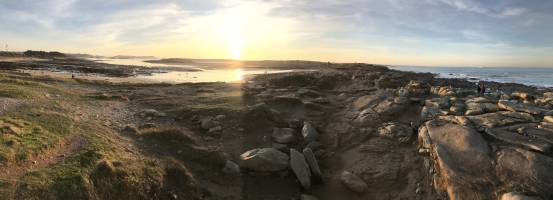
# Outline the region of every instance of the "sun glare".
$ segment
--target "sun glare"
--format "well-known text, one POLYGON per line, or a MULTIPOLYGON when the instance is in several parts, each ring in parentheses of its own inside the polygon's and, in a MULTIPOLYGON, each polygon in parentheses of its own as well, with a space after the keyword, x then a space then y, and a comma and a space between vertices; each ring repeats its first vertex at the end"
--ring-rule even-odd
POLYGON ((242 56, 242 52, 245 44, 244 29, 244 25, 242 19, 239 15, 230 16, 225 20, 224 29, 223 29, 227 37, 227 43, 231 59, 239 60, 242 56))

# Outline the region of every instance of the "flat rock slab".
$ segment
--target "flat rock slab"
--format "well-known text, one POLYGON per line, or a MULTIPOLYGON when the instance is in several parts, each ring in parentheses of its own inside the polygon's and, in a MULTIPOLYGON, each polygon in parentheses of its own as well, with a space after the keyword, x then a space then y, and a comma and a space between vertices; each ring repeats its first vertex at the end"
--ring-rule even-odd
POLYGON ((480 133, 476 132, 473 128, 438 120, 434 120, 426 123, 425 127, 421 129, 420 138, 423 145, 430 146, 432 151, 436 157, 435 165, 438 169, 439 175, 444 184, 440 187, 443 191, 447 191, 448 195, 454 199, 477 199, 488 196, 489 192, 481 188, 491 187, 489 180, 493 180, 492 165, 493 159, 489 156, 490 150, 489 146, 480 133))
POLYGON ((522 130, 524 131, 524 133, 532 137, 535 137, 547 142, 553 144, 553 131, 547 130, 548 129, 530 128, 526 128, 522 130))
POLYGON ((516 145, 518 145, 531 149, 543 152, 548 152, 551 148, 551 144, 542 140, 537 138, 533 138, 522 135, 516 132, 509 131, 508 128, 496 128, 494 129, 487 129, 486 132, 488 134, 499 140, 516 145))
POLYGON ((311 187, 311 179, 310 181, 311 176, 310 169, 308 163, 307 163, 305 158, 302 153, 299 152, 294 149, 290 149, 290 166, 292 170, 298 179, 301 184, 303 188, 308 189, 311 187))
POLYGON ((498 104, 497 104, 500 109, 502 109, 515 112, 525 112, 531 114, 537 115, 542 113, 546 111, 545 110, 541 108, 535 106, 523 104, 507 101, 499 101, 498 104))
POLYGON ((530 114, 517 112, 512 112, 508 111, 506 112, 502 112, 488 113, 480 115, 472 116, 466 116, 476 127, 480 127, 493 128, 498 127, 505 126, 517 123, 533 122, 534 118, 530 114))
POLYGON ((553 198, 553 158, 529 151, 516 148, 508 148, 500 151, 497 161, 497 173, 501 181, 506 185, 510 187, 527 191, 531 191, 541 196, 545 199, 549 199, 553 198))
POLYGON ((306 148, 303 150, 303 154, 308 164, 312 174, 317 177, 322 177, 322 174, 319 165, 315 156, 313 152, 310 148, 306 148))

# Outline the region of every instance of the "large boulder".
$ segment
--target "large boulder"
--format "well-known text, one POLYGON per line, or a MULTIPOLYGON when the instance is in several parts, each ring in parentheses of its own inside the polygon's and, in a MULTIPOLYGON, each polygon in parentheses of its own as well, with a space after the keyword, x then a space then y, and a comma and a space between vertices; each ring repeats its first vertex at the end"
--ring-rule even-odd
POLYGON ((434 120, 426 123, 424 127, 420 129, 419 136, 419 140, 421 148, 428 148, 436 158, 434 162, 437 169, 440 184, 435 186, 441 191, 446 191, 451 199, 489 199, 490 192, 484 188, 489 188, 493 185, 488 181, 493 178, 492 167, 492 163, 493 159, 489 156, 490 150, 487 143, 481 135, 469 126, 463 126, 439 120, 434 120))
POLYGON ((497 161, 497 173, 500 179, 507 188, 530 191, 541 196, 545 199, 553 199, 553 170, 553 158, 538 153, 516 148, 508 148, 500 151, 497 161))
POLYGON ((292 170, 301 184, 303 188, 308 189, 310 188, 311 184, 311 175, 309 166, 305 158, 302 153, 299 152, 294 149, 290 149, 290 166, 292 170))
POLYGON ((355 192, 360 193, 361 193, 367 190, 368 188, 367 184, 360 178, 356 175, 348 171, 343 171, 341 174, 340 179, 343 184, 349 189, 355 192))
POLYGON ((246 152, 241 155, 241 160, 240 165, 245 168, 256 171, 265 172, 271 172, 283 170, 287 168, 289 164, 289 156, 282 152, 276 149, 272 148, 259 148, 257 149, 253 149, 246 152))

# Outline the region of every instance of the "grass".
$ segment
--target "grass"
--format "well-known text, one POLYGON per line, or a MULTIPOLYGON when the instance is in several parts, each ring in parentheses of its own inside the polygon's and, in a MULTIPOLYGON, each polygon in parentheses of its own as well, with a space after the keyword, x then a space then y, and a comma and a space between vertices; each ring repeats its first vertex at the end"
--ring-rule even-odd
POLYGON ((36 155, 42 151, 53 147, 59 143, 62 138, 61 134, 54 132, 48 130, 36 123, 25 121, 20 119, 6 118, 0 118, 0 132, 3 132, 0 136, 0 160, 3 162, 19 161, 26 160, 30 157, 36 155))
POLYGON ((30 98, 38 96, 39 95, 35 92, 23 86, 8 85, 2 84, 2 86, 0 88, 0 97, 15 98, 30 98))

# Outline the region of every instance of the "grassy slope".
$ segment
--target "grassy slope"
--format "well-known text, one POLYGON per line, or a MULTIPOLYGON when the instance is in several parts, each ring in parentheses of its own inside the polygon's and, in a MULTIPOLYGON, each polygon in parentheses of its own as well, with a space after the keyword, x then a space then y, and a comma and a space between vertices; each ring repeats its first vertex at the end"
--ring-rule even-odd
POLYGON ((7 199, 103 199, 111 197, 117 198, 124 197, 136 199, 147 199, 148 191, 141 191, 149 184, 159 184, 163 173, 157 163, 146 158, 133 156, 113 144, 114 140, 97 128, 102 126, 93 120, 86 123, 76 123, 74 105, 86 105, 91 106, 102 103, 83 92, 66 87, 67 83, 45 79, 38 79, 10 74, 0 74, 0 98, 9 98, 22 103, 15 108, 10 108, 0 115, 0 125, 4 131, 0 136, 0 164, 10 167, 21 167, 27 160, 32 159, 60 147, 60 143, 76 136, 84 137, 85 145, 77 149, 60 162, 40 169, 34 169, 30 172, 18 177, 10 177, 4 180, 0 180, 0 195, 7 199), (105 190, 106 188, 123 189, 117 192, 105 190))

